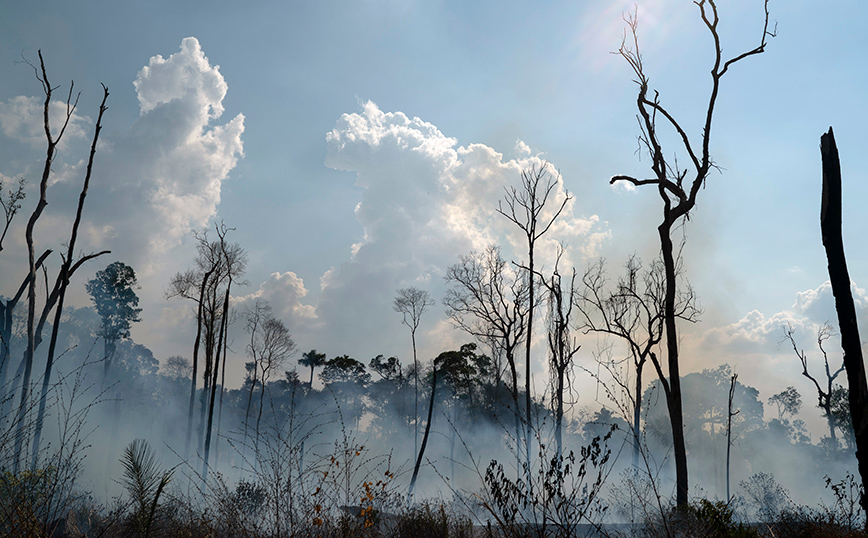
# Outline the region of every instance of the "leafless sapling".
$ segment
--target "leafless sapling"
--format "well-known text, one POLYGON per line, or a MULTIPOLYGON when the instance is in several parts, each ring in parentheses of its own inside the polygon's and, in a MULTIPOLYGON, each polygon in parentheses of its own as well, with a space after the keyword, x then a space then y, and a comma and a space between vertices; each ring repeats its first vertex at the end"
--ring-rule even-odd
POLYGON ((414 375, 414 386, 415 390, 414 403, 414 452, 418 450, 418 424, 419 420, 418 405, 419 388, 418 381, 419 364, 417 359, 416 334, 422 316, 427 309, 435 304, 428 291, 412 287, 399 289, 393 303, 393 309, 403 316, 402 323, 410 329, 413 353, 414 375))
POLYGON ((726 462, 726 487, 727 503, 733 498, 730 495, 730 460, 732 441, 732 418, 740 412, 739 410, 733 411, 733 403, 738 374, 734 373, 731 377, 731 381, 728 398, 727 423, 727 439, 726 462))
POLYGON ((576 271, 573 267, 568 286, 564 285, 558 266, 563 250, 561 246, 555 267, 551 276, 540 280, 545 289, 548 308, 546 323, 549 354, 550 386, 552 397, 552 410, 555 414, 554 431, 557 455, 563 457, 563 425, 566 397, 571 385, 571 373, 575 356, 581 347, 577 342, 571 331, 574 322, 572 318, 578 291, 576 284, 576 271))

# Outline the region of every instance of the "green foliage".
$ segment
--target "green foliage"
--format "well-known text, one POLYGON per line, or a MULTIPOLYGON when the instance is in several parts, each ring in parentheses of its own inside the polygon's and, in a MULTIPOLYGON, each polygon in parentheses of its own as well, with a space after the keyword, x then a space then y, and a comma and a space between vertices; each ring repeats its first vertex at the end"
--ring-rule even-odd
POLYGON ((778 417, 782 422, 787 414, 794 416, 798 413, 801 407, 802 403, 801 397, 798 391, 792 385, 783 391, 770 397, 767 401, 771 404, 776 405, 778 412, 778 417))
POLYGON ((128 524, 136 536, 149 537, 156 513, 160 496, 172 477, 173 470, 162 471, 153 451, 144 439, 136 439, 125 448, 121 461, 124 471, 121 483, 127 490, 133 506, 133 510, 128 520, 128 524))
POLYGON ((323 371, 320 376, 324 383, 329 384, 344 384, 353 383, 360 386, 366 386, 371 380, 371 376, 366 371, 365 365, 359 361, 347 355, 342 355, 327 361, 323 371))
POLYGON ((398 357, 392 357, 385 359, 383 355, 378 355, 371 360, 369 364, 370 368, 378 374, 383 380, 400 382, 403 378, 402 367, 398 357))
POLYGON ((0 532, 4 537, 14 532, 22 532, 26 535, 38 536, 41 528, 46 519, 46 513, 50 510, 57 484, 57 473, 54 467, 30 471, 23 471, 16 474, 6 471, 0 473, 0 532))
POLYGON ((260 486, 253 482, 242 480, 237 483, 234 495, 234 500, 237 505, 239 510, 246 515, 253 516, 257 514, 262 510, 267 499, 267 492, 264 487, 260 486))
POLYGON ((102 327, 98 335, 109 341, 114 341, 129 338, 131 323, 140 321, 139 315, 142 309, 138 307, 139 299, 135 292, 137 281, 134 269, 119 261, 111 264, 101 271, 97 272, 95 278, 87 282, 85 286, 102 321, 102 327))

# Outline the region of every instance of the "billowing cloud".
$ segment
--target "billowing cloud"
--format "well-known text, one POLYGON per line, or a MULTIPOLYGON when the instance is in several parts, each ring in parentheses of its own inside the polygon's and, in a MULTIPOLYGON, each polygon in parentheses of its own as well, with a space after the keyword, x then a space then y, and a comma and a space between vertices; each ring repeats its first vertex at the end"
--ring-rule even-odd
MULTIPOLYGON (((165 255, 195 228, 205 226, 216 214, 221 195, 222 184, 243 154, 244 116, 239 114, 224 124, 218 123, 228 87, 217 66, 211 66, 195 37, 188 37, 182 41, 180 50, 166 58, 155 56, 140 70, 134 83, 140 107, 140 116, 127 132, 105 140, 97 154, 86 210, 92 233, 92 248, 110 248, 114 257, 134 266, 142 277, 160 272, 168 260, 165 255)), ((60 199, 72 200, 80 185, 80 181, 65 181, 59 192, 50 194, 60 199)), ((83 176, 83 165, 74 166, 83 176)), ((149 292, 160 295, 158 288, 149 292)))
MULTIPOLYGON (((783 327, 791 326, 806 344, 814 340, 818 329, 827 323, 837 328, 837 316, 830 282, 826 281, 815 289, 798 292, 791 310, 778 312, 770 315, 754 310, 735 323, 706 331, 702 337, 703 343, 711 349, 722 350, 732 353, 757 352, 772 353, 783 338, 783 327)), ((868 296, 864 290, 851 281, 851 289, 859 319, 865 319, 868 314, 868 296)))
MULTIPOLYGON (((142 288, 140 294, 152 325, 134 328, 134 335, 161 354, 161 346, 172 339, 188 339, 179 323, 160 324, 190 310, 172 305, 174 314, 160 313, 166 306, 162 295, 172 273, 185 267, 184 259, 192 260, 194 249, 185 249, 181 259, 178 247, 193 229, 205 226, 216 216, 223 184, 243 153, 244 116, 240 114, 221 123, 228 86, 217 66, 211 64, 194 36, 183 39, 179 50, 166 58, 156 55, 138 73, 134 81, 140 115, 128 130, 104 129, 95 162, 76 250, 86 252, 110 249, 112 253, 88 264, 81 272, 94 271, 117 259, 135 268, 142 288)), ((84 141, 59 154, 52 166, 53 174, 48 196, 49 206, 37 225, 38 244, 56 248, 68 238, 82 183, 93 120, 84 116, 74 115, 64 139, 84 141)), ((0 128, 5 135, 23 143, 43 148, 45 143, 41 128, 41 98, 19 96, 0 104, 0 128)), ((41 162, 37 152, 34 161, 19 173, 29 178, 27 201, 35 199, 41 162)), ((124 100, 123 89, 112 88, 103 125, 113 127, 112 108, 116 99, 124 100)), ((65 103, 52 103, 52 124, 58 127, 65 112, 65 103)), ((17 219, 9 237, 22 238, 25 219, 17 219)), ((75 302, 88 304, 82 287, 74 286, 75 302)))
POLYGON ((301 303, 308 292, 302 279, 292 272, 276 272, 271 274, 267 280, 261 284, 255 292, 242 296, 233 299, 233 306, 239 307, 252 306, 257 300, 267 302, 272 308, 274 315, 285 322, 295 332, 308 330, 316 323, 315 307, 301 303))
MULTIPOLYGON (((364 234, 350 249, 349 260, 323 274, 316 314, 322 328, 321 338, 339 334, 345 350, 364 350, 371 354, 382 353, 395 346, 406 347, 393 341, 399 319, 391 308, 396 289, 412 285, 428 289, 437 300, 444 294, 444 272, 459 256, 495 243, 503 246, 505 258, 519 260, 526 258, 524 240, 517 227, 496 211, 505 187, 517 186, 522 170, 545 163, 519 140, 512 160, 483 144, 460 145, 429 122, 397 112, 383 112, 370 100, 362 105, 359 113, 343 114, 326 138, 328 146, 326 166, 355 173, 357 185, 365 189, 355 212, 364 234)), ((579 216, 575 199, 571 199, 545 239, 538 244, 538 266, 552 267, 558 241, 564 241, 580 255, 594 255, 594 249, 608 234, 595 215, 579 216)), ((557 184, 543 218, 553 215, 566 198, 562 179, 554 168, 549 168, 557 184)), ((428 320, 431 337, 446 339, 442 322, 442 307, 434 306, 428 320)), ((431 353, 442 349, 443 342, 429 342, 431 353)))

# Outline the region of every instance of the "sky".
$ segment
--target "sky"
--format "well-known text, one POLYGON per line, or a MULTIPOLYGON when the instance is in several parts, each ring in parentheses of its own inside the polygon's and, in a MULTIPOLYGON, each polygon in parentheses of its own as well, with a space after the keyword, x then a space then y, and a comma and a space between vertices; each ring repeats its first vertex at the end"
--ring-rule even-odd
MULTIPOLYGON (((419 334, 420 358, 427 360, 470 339, 450 325, 439 302, 445 291, 444 272, 463 255, 499 243, 509 259, 522 260, 520 236, 495 210, 506 186, 515 184, 523 167, 548 161, 560 179, 555 199, 573 198, 542 246, 542 269, 551 271, 556 242, 563 242, 579 272, 599 256, 606 257, 613 275, 633 252, 648 260, 656 255, 660 204, 655 191, 608 185, 613 174, 646 175, 650 160, 637 152, 636 89, 628 64, 616 54, 626 27, 623 17, 637 10, 641 51, 652 87, 693 138, 699 137, 710 85, 712 43, 692 1, 680 0, 522 2, 365 0, 308 2, 64 2, 16 3, 3 9, 0 25, 0 180, 28 179, 28 196, 0 255, 0 294, 10 295, 27 270, 23 226, 33 208, 44 149, 40 119, 41 88, 30 66, 41 48, 56 97, 64 98, 72 79, 81 99, 53 167, 48 207, 35 232, 39 245, 59 247, 67 239, 103 83, 111 90, 78 247, 85 252, 110 249, 113 253, 88 264, 74 277, 71 305, 89 305, 83 283, 115 259, 136 269, 143 312, 131 335, 161 359, 190 354, 195 333, 190 303, 164 298, 172 274, 190 268, 196 252, 191 233, 223 221, 248 253, 247 285, 236 290, 237 309, 265 299, 290 329, 300 349, 351 355, 365 362, 378 353, 411 361, 410 333, 391 307, 396 290, 410 285, 426 289, 439 301, 423 318, 419 334)), ((808 403, 815 400, 792 351, 780 345, 783 324, 792 323, 810 358, 819 361, 813 342, 818 324, 835 320, 819 229, 820 135, 833 125, 844 169, 844 242, 863 320, 868 312, 868 257, 866 183, 864 28, 868 5, 854 1, 777 0, 768 4, 777 33, 764 53, 737 64, 724 77, 713 126, 711 152, 721 171, 710 176, 686 227, 685 268, 704 308, 700 323, 682 328, 684 372, 731 363, 744 383, 759 388, 763 399, 794 384, 808 403)), ((762 34, 763 6, 760 0, 719 1, 724 57, 756 47, 762 34)), ((242 322, 233 331, 232 384, 240 385, 245 357, 242 322)), ((593 365, 594 342, 587 341, 579 359, 593 365)), ((583 403, 595 407, 593 383, 586 381, 583 403)), ((538 365, 534 379, 540 387, 546 371, 538 365)), ((837 341, 829 356, 839 361, 837 341)))

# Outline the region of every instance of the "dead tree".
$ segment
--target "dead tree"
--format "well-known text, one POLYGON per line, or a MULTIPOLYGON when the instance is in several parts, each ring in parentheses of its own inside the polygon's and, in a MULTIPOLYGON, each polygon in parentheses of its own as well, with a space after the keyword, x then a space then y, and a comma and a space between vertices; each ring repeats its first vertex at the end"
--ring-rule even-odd
POLYGON ((189 455, 194 413, 200 350, 204 348, 203 391, 200 402, 200 424, 198 428, 198 445, 200 450, 204 441, 203 437, 206 409, 206 399, 212 375, 211 367, 217 339, 220 305, 218 289, 226 276, 226 272, 223 253, 219 242, 209 240, 206 230, 193 233, 197 243, 197 255, 194 261, 194 268, 174 275, 166 292, 166 298, 181 297, 195 302, 197 330, 193 345, 193 373, 192 373, 185 447, 185 457, 189 455))
MULTIPOLYGON (((546 288, 548 308, 547 320, 548 332, 547 336, 549 351, 550 382, 552 393, 552 405, 555 416, 555 443, 558 457, 563 455, 563 437, 562 433, 566 394, 571 385, 570 373, 572 369, 574 358, 580 347, 571 333, 573 310, 577 293, 575 268, 573 268, 568 287, 565 287, 556 263, 551 279, 541 278, 542 285, 546 288)), ((563 252, 562 247, 558 256, 558 263, 563 252)))
MULTIPOLYGON (((225 341, 229 317, 229 306, 231 287, 234 279, 243 277, 246 270, 247 256, 245 251, 236 243, 226 243, 226 235, 231 230, 222 223, 215 226, 218 239, 214 244, 218 253, 223 270, 222 276, 225 283, 222 306, 217 307, 218 301, 214 301, 215 308, 211 316, 211 331, 217 333, 216 345, 211 348, 211 355, 214 361, 206 361, 206 377, 210 372, 210 394, 207 401, 207 420, 204 427, 203 482, 207 481, 207 475, 210 453, 215 405, 215 400, 220 370, 221 352, 225 351, 225 341)), ((218 297, 217 286, 221 284, 221 279, 216 279, 212 291, 214 300, 218 297)), ((223 353, 224 377, 225 379, 225 353, 223 353)), ((220 384, 222 400, 223 385, 220 384)), ((203 406, 206 397, 203 392, 203 406)), ((206 358, 210 355, 206 352, 206 358)), ((205 393, 209 392, 206 387, 205 393)))
POLYGON ((69 284, 69 279, 74 271, 72 265, 76 240, 85 202, 89 188, 98 141, 102 126, 102 118, 107 109, 106 102, 109 95, 108 88, 103 84, 103 98, 100 105, 98 117, 96 122, 86 171, 68 246, 66 256, 63 260, 55 287, 59 286, 57 303, 43 379, 42 389, 33 440, 31 464, 31 470, 36 469, 42 430, 45 414, 47 394, 50 385, 58 335, 66 291, 69 284))
POLYGON ((414 372, 415 401, 414 406, 414 452, 418 450, 418 395, 419 391, 418 382, 418 375, 419 369, 415 335, 421 320, 422 316, 427 309, 435 304, 428 291, 412 287, 399 289, 392 308, 403 316, 402 323, 410 329, 413 350, 414 372))
POLYGON ((531 355, 534 311, 536 307, 535 290, 535 256, 536 242, 546 234, 571 199, 569 193, 565 192, 562 201, 551 200, 556 204, 554 211, 546 212, 546 206, 552 197, 556 197, 558 183, 555 177, 549 172, 547 162, 539 166, 532 166, 521 171, 520 188, 512 187, 506 189, 505 198, 499 202, 497 211, 520 229, 526 238, 528 256, 527 265, 521 265, 526 275, 528 293, 526 314, 525 363, 525 440, 528 480, 530 485, 532 428, 531 355))
POLYGON ((429 405, 428 416, 421 446, 417 456, 410 484, 408 490, 408 498, 412 501, 414 497, 415 486, 422 460, 429 436, 432 423, 435 400, 437 380, 437 371, 438 363, 435 359, 432 370, 432 382, 431 395, 429 405))
POLYGON ((868 497, 865 493, 865 486, 868 482, 868 389, 855 309, 843 245, 842 230, 842 187, 840 163, 832 127, 827 133, 821 136, 821 149, 823 177, 821 213, 821 227, 823 243, 826 253, 831 284, 836 306, 849 389, 849 401, 856 445, 856 455, 863 486, 860 502, 866 517, 865 526, 868 531, 868 497))
POLYGON ((838 444, 835 420, 832 409, 832 397, 835 379, 845 368, 844 362, 836 371, 832 372, 829 363, 829 359, 823 343, 834 335, 834 330, 829 324, 825 324, 817 331, 817 345, 823 355, 826 381, 826 386, 822 387, 819 382, 808 370, 808 358, 804 350, 800 350, 795 339, 795 329, 789 325, 784 327, 784 337, 792 346, 802 365, 802 375, 812 381, 817 391, 818 397, 818 407, 822 408, 829 428, 832 446, 837 450, 838 444))
MULTIPOLYGON (((615 382, 626 396, 627 403, 619 405, 623 413, 632 419, 633 438, 633 466, 638 469, 642 443, 641 430, 641 416, 644 368, 649 359, 660 378, 660 362, 656 356, 664 334, 664 323, 665 275, 662 261, 656 261, 645 269, 639 257, 631 256, 625 264, 623 274, 611 288, 608 284, 604 259, 593 263, 583 275, 581 293, 575 300, 580 315, 577 328, 586 333, 593 332, 614 337, 622 341, 626 346, 635 376, 631 387, 628 376, 612 371, 615 382)), ((695 323, 700 313, 693 290, 689 285, 682 284, 676 296, 676 318, 695 323)), ((681 273, 679 261, 677 274, 681 273)))
POLYGON ((730 502, 731 498, 730 493, 730 458, 732 442, 732 418, 740 412, 739 410, 733 411, 733 402, 737 381, 738 374, 732 374, 728 398, 727 423, 727 439, 726 462, 726 488, 727 502, 730 502))
POLYGON ((698 194, 715 165, 710 154, 711 129, 721 81, 732 65, 748 57, 764 52, 768 38, 774 36, 774 31, 769 29, 768 0, 764 0, 764 21, 759 42, 756 47, 724 61, 718 28, 719 16, 715 0, 696 0, 701 19, 710 33, 714 46, 714 58, 711 70, 711 89, 705 112, 702 135, 696 145, 669 109, 661 103, 659 93, 655 91, 650 94, 649 82, 638 47, 637 18, 626 18, 630 33, 630 41, 625 37, 617 53, 625 59, 633 71, 639 89, 637 97, 638 119, 641 133, 639 137, 640 146, 651 155, 652 177, 646 179, 624 175, 617 175, 611 178, 610 183, 624 181, 633 186, 654 185, 663 203, 662 222, 657 226, 665 277, 664 318, 668 372, 664 376, 656 358, 652 357, 665 394, 673 435, 676 476, 676 503, 679 508, 686 508, 688 500, 688 475, 686 446, 684 440, 676 309, 677 295, 677 259, 672 239, 673 229, 682 223, 696 204, 698 194), (674 154, 665 152, 660 139, 662 126, 672 129, 681 143, 679 149, 688 156, 688 168, 682 169, 674 154))
MULTIPOLYGON (((11 398, 7 398, 7 379, 11 357, 12 328, 14 315, 14 310, 23 294, 28 288, 32 276, 28 274, 24 279, 15 295, 4 302, 0 302, 0 416, 7 416, 6 404, 11 398)), ((52 252, 49 248, 36 261, 35 266, 37 271, 52 252)))
POLYGON ((455 325, 469 334, 484 341, 495 342, 506 360, 511 378, 510 392, 513 403, 512 412, 515 422, 517 468, 521 470, 521 420, 516 352, 526 337, 526 313, 528 292, 526 280, 510 273, 508 266, 501 256, 499 248, 491 246, 482 254, 474 253, 461 257, 461 261, 447 269, 446 281, 453 286, 447 291, 443 302, 447 309, 447 314, 455 325))
MULTIPOLYGON (((38 323, 36 323, 36 264, 33 231, 47 204, 47 191, 51 168, 57 149, 77 106, 79 94, 73 99, 74 83, 70 84, 63 123, 56 137, 52 134, 49 117, 53 89, 48 78, 44 60, 40 50, 38 54, 40 61, 39 68, 33 67, 45 95, 43 106, 43 127, 47 143, 46 155, 39 187, 39 199, 26 227, 25 236, 28 253, 29 271, 26 279, 28 295, 27 312, 27 337, 26 348, 22 362, 23 369, 20 398, 16 421, 14 472, 18 472, 22 456, 26 413, 30 405, 30 389, 34 352, 42 340, 44 325, 51 311, 57 306, 52 341, 56 343, 56 333, 59 326, 65 292, 72 274, 85 262, 109 252, 105 251, 83 256, 73 264, 75 241, 87 192, 103 114, 108 93, 104 85, 104 92, 91 149, 87 172, 69 242, 67 255, 63 260, 60 272, 51 291, 47 295, 38 323)), ((47 392, 46 382, 50 379, 53 350, 53 345, 47 362, 47 373, 43 385, 43 400, 47 392)), ((38 455, 38 439, 41 432, 41 419, 44 415, 44 404, 40 404, 42 409, 37 427, 37 442, 33 453, 38 455)), ((7 209, 7 228, 11 217, 7 209)), ((7 315, 12 316, 11 308, 7 308, 7 315)), ((48 277, 45 273, 46 289, 48 277)))
POLYGON ((247 309, 247 330, 250 335, 250 339, 247 350, 252 359, 253 377, 248 395, 244 434, 246 439, 253 394, 259 377, 259 406, 255 429, 255 436, 254 447, 258 451, 261 421, 263 414, 266 386, 272 373, 280 369, 286 360, 297 351, 297 347, 288 330, 282 321, 273 316, 271 307, 266 303, 257 301, 252 308, 247 309))

